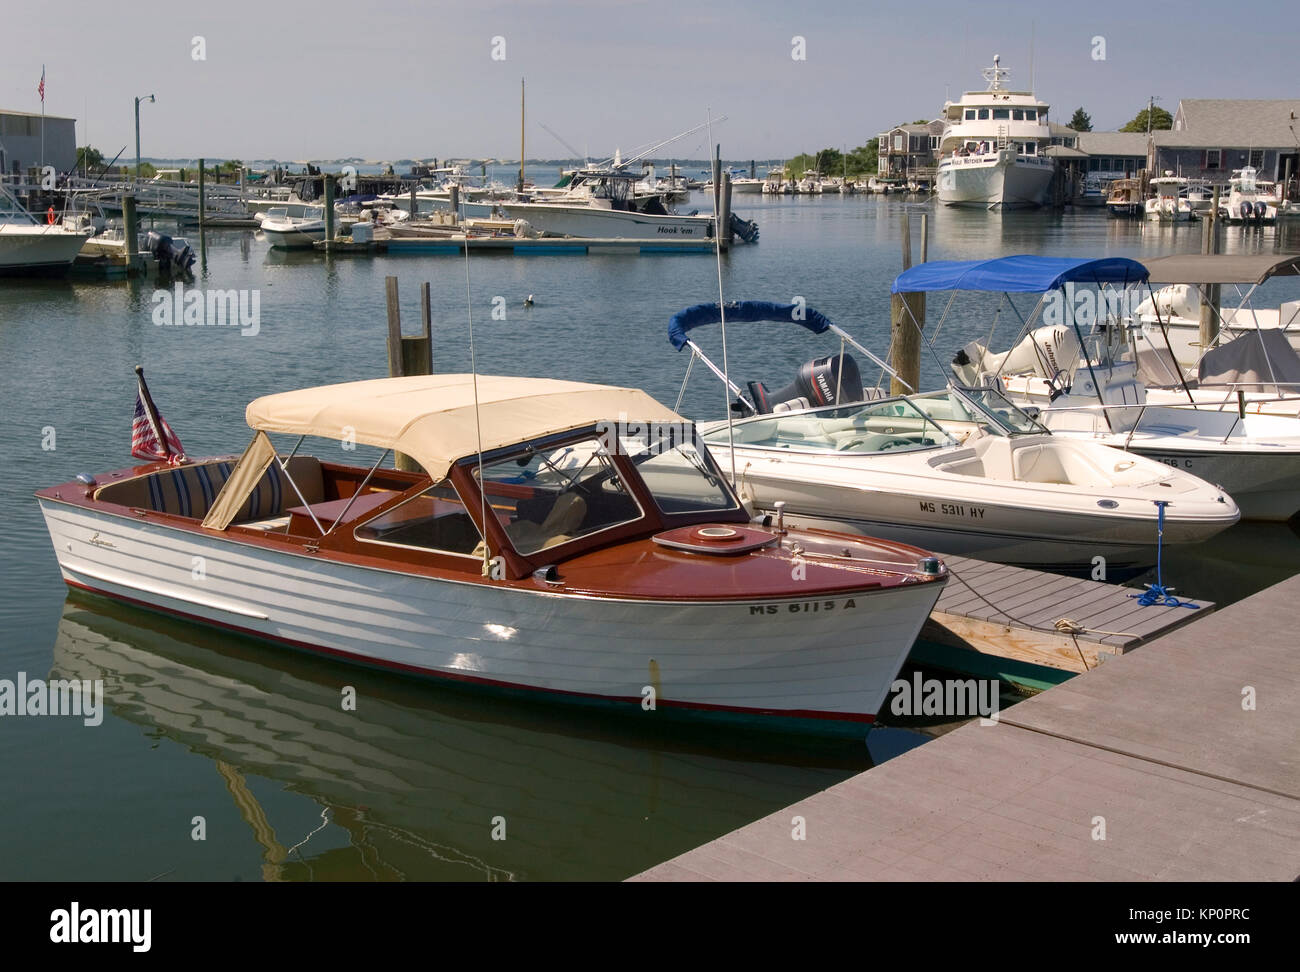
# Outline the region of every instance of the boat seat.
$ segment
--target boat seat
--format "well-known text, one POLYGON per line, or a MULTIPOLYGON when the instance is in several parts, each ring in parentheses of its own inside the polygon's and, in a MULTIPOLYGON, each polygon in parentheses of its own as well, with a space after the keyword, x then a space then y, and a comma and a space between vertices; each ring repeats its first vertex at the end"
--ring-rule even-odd
MULTIPOLYGON (((171 467, 102 486, 95 493, 95 500, 200 519, 205 516, 224 486, 235 465, 233 457, 171 467)), ((300 504, 297 495, 277 463, 273 463, 254 489, 234 520, 239 525, 281 517, 284 508, 300 504)), ((289 461, 289 472, 308 503, 323 501, 323 480, 319 460, 309 456, 297 456, 289 461)))
POLYGON ((1012 454, 1013 478, 1018 481, 1054 484, 1070 484, 1070 480, 1055 450, 1043 445, 1033 445, 1015 449, 1012 454))
MULTIPOLYGON (((515 520, 505 526, 506 533, 518 553, 526 555, 554 546, 572 539, 586 517, 587 505, 585 500, 574 493, 564 493, 558 497, 545 518, 540 524, 530 519, 515 520)), ((481 540, 472 555, 480 558, 483 553, 483 544, 481 540)))

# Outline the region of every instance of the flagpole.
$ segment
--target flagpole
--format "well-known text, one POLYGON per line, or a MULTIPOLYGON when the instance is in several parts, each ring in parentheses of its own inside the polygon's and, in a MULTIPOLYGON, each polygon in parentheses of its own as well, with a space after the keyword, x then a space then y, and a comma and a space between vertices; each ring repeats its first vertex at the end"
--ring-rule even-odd
POLYGON ((146 414, 157 441, 165 452, 170 456, 172 451, 163 432, 161 423, 144 377, 142 366, 137 365, 133 368, 137 376, 140 391, 146 414))
POLYGON ((42 69, 41 96, 41 166, 44 167, 44 137, 45 133, 44 122, 44 93, 45 67, 43 64, 42 69))

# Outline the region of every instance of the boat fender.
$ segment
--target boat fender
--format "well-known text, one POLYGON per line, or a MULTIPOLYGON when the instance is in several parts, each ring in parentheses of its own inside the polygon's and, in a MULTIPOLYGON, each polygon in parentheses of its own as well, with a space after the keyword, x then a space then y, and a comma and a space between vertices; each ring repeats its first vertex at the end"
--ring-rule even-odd
POLYGON ((47 224, 52 225, 56 222, 56 215, 54 207, 50 206, 47 211, 47 224))

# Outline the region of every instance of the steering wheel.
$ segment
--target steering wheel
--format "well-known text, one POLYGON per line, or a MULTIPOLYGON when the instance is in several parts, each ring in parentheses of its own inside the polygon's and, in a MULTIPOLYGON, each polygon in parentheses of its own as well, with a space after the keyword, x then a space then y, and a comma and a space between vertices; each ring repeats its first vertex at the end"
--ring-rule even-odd
POLYGON ((884 443, 880 446, 880 451, 888 450, 898 446, 911 446, 917 444, 914 440, 907 438, 896 438, 884 443))

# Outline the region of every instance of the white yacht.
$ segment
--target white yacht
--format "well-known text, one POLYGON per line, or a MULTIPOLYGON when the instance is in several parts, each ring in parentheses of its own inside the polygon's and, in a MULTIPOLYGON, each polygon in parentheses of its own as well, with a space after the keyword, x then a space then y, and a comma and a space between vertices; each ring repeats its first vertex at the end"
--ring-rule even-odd
POLYGON ((1032 92, 1007 90, 1003 85, 1010 73, 1000 67, 1000 57, 995 54, 993 67, 982 72, 990 87, 985 91, 966 91, 959 101, 944 103, 946 125, 941 139, 937 178, 939 200, 947 205, 985 206, 989 209, 1035 207, 1045 204, 1055 163, 1042 152, 1050 143, 1049 106, 1039 101, 1032 92))

